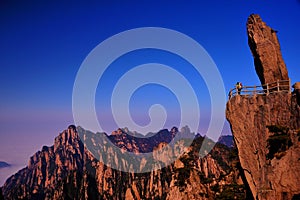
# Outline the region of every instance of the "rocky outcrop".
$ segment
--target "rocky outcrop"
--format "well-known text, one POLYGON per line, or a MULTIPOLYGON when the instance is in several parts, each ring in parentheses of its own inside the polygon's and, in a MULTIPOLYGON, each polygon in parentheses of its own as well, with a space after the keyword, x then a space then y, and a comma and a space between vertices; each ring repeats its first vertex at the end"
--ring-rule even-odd
MULTIPOLYGON (((210 154, 203 158, 199 158, 199 149, 203 141, 203 137, 199 136, 194 140, 192 144, 182 156, 172 164, 164 168, 146 173, 131 173, 115 170, 98 161, 84 146, 79 137, 74 126, 70 126, 67 130, 63 131, 55 140, 54 145, 50 147, 45 147, 30 158, 29 162, 27 167, 21 170, 7 180, 2 189, 3 195, 5 199, 173 199, 213 199, 226 197, 229 198, 244 198, 246 194, 238 168, 238 161, 235 153, 235 149, 229 148, 221 144, 216 144, 210 154), (235 190, 229 190, 229 188, 235 188, 235 190)), ((132 141, 132 136, 128 137, 122 129, 119 129, 117 134, 110 137, 112 141, 121 148, 128 148, 127 143, 132 144, 139 144, 139 142, 132 141)), ((167 138, 174 133, 167 130, 162 130, 157 137, 162 137, 167 138)), ((164 141, 157 146, 152 148, 158 149, 164 146, 164 141)), ((119 157, 116 158, 119 163, 126 162, 119 157)), ((108 155, 111 149, 107 148, 104 153, 108 155)), ((158 159, 162 159, 161 155, 152 155, 158 159)), ((141 147, 130 149, 134 152, 141 147)))
POLYGON ((231 128, 238 151, 240 162, 253 195, 255 199, 292 199, 293 196, 300 193, 300 144, 299 140, 300 118, 300 108, 296 102, 296 97, 289 93, 282 92, 268 95, 257 95, 250 97, 239 95, 230 99, 227 104, 226 116, 231 125, 231 128))
POLYGON ((248 17, 247 25, 248 43, 252 53, 254 60, 255 68, 262 85, 268 83, 272 83, 278 80, 289 80, 288 73, 287 69, 281 54, 280 45, 276 33, 277 31, 273 29, 267 25, 262 20, 258 14, 253 14, 248 17))
MULTIPOLYGON (((292 199, 299 199, 300 193, 300 108, 297 103, 297 99, 296 95, 291 93, 289 87, 282 90, 281 86, 271 93, 260 94, 246 95, 237 95, 233 97, 227 102, 226 113, 226 117, 230 124, 234 140, 238 150, 238 156, 248 184, 251 189, 253 198, 258 200, 273 199, 279 200, 292 199)), ((288 80, 288 73, 280 52, 280 47, 275 31, 265 24, 258 15, 252 15, 248 18, 247 27, 249 45, 254 57, 255 67, 262 84, 269 83, 279 80, 288 80)))

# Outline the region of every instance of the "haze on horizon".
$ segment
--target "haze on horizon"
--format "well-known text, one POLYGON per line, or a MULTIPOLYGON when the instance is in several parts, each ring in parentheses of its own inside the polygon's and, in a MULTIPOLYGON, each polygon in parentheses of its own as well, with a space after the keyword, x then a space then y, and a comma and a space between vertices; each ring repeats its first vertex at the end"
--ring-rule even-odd
MULTIPOLYGON (((122 31, 140 27, 162 27, 182 32, 195 40, 204 47, 216 64, 223 79, 226 92, 230 90, 238 80, 245 85, 260 85, 254 69, 253 59, 247 43, 246 26, 246 20, 251 13, 258 13, 268 25, 277 30, 283 56, 292 82, 299 81, 300 67, 300 60, 298 54, 300 29, 297 25, 300 18, 300 4, 298 0, 292 0, 288 2, 280 0, 270 2, 256 1, 242 2, 237 0, 231 1, 216 0, 207 2, 191 1, 187 3, 181 0, 157 2, 139 1, 124 2, 120 1, 86 3, 82 2, 70 3, 64 2, 60 3, 48 1, 41 2, 35 1, 1 1, 0 6, 0 20, 1 24, 0 33, 0 70, 1 95, 0 102, 0 161, 5 161, 17 167, 8 172, 0 168, 0 185, 4 183, 4 178, 27 164, 29 157, 44 145, 52 145, 55 137, 70 124, 74 124, 72 113, 72 94, 74 81, 78 70, 83 61, 93 48, 106 39, 122 31)), ((200 100, 200 110, 203 117, 199 131, 202 135, 206 131, 210 116, 210 106, 209 94, 205 84, 200 76, 195 76, 185 61, 169 53, 155 50, 133 52, 116 61, 102 81, 107 81, 108 86, 115 81, 122 71, 120 65, 129 67, 149 62, 156 62, 180 68, 193 84, 200 100)), ((137 90, 130 105, 133 112, 133 117, 140 125, 145 125, 149 122, 148 113, 149 106, 159 103, 165 106, 170 118, 166 125, 169 129, 178 122, 178 102, 173 94, 165 88, 155 85, 148 85, 137 90), (145 100, 145 95, 150 93, 152 97, 145 100)), ((96 108, 102 112, 99 118, 105 125, 108 132, 117 128, 105 117, 110 115, 105 106, 101 105, 102 101, 107 103, 107 96, 103 95, 112 88, 106 87, 97 90, 96 99, 96 108)), ((227 122, 224 127, 223 134, 231 134, 227 122)))

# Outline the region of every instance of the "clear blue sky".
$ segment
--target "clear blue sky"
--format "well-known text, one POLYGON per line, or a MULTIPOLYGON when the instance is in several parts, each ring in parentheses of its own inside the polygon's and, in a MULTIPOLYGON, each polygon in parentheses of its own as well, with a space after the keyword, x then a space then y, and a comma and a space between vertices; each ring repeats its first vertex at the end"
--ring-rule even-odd
MULTIPOLYGON (((254 85, 259 84, 253 65, 253 59, 247 43, 246 26, 246 20, 251 13, 258 13, 268 25, 277 30, 283 56, 288 68, 292 82, 299 81, 300 67, 299 49, 300 45, 299 35, 300 5, 298 0, 280 1, 261 1, 257 0, 247 1, 236 0, 232 1, 221 0, 203 1, 143 1, 91 1, 87 3, 80 1, 67 1, 63 3, 59 1, 1 1, 0 6, 0 101, 0 159, 18 165, 25 165, 31 155, 44 145, 51 145, 55 136, 73 122, 72 113, 72 95, 73 85, 78 69, 88 53, 102 41, 115 34, 130 29, 142 27, 162 27, 179 31, 189 36, 202 45, 214 60, 222 76, 227 93, 236 81, 242 81, 244 85, 254 85)), ((143 100, 144 93, 140 90, 135 93, 136 101, 131 104, 132 109, 138 108, 133 114, 133 118, 142 125, 147 123, 147 119, 143 117, 152 103, 166 103, 166 109, 171 112, 171 116, 176 116, 178 104, 171 93, 167 90, 158 86, 146 86, 145 91, 155 89, 156 93, 150 100, 143 100)), ((148 63, 147 52, 137 52, 134 56, 129 55, 121 61, 120 65, 148 63)), ((153 51, 150 55, 155 55, 156 61, 168 64, 168 62, 181 63, 179 59, 165 52, 153 51)), ((209 100, 203 99, 202 104, 203 110, 202 114, 209 116, 209 110, 206 105, 210 104, 209 100)), ((198 97, 208 92, 200 82, 198 97)), ((98 91, 96 95, 96 100, 105 99, 105 92, 98 91)), ((111 75, 120 73, 117 68, 112 68, 111 75)), ((171 126, 177 120, 176 117, 167 123, 171 126)), ((228 126, 225 126, 224 135, 229 133, 228 126)), ((202 126, 199 131, 204 133, 206 127, 202 126)), ((107 80, 113 80, 114 76, 108 76, 107 80)), ((107 130, 112 129, 107 123, 107 130)), ((97 108, 102 108, 98 102, 97 108)))

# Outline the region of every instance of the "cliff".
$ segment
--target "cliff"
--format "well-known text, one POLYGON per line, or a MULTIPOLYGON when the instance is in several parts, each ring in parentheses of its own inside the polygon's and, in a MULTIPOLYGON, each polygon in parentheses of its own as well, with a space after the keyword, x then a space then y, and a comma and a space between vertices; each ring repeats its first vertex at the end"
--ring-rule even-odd
MULTIPOLYGON (((239 159, 248 184, 251 190, 253 198, 258 200, 269 199, 283 200, 288 199, 300 199, 300 108, 297 102, 297 96, 291 93, 287 85, 281 86, 278 85, 270 91, 266 86, 263 92, 252 91, 252 93, 242 93, 242 95, 236 95, 228 100, 226 110, 226 117, 230 124, 235 143, 237 147, 239 159)), ((278 80, 289 80, 287 70, 281 55, 279 43, 275 31, 264 23, 258 15, 252 15, 248 18, 247 27, 250 48, 253 54, 255 67, 262 84, 268 84, 278 80)))
POLYGON ((268 95, 259 95, 251 97, 239 95, 230 99, 227 104, 226 116, 231 125, 231 129, 234 136, 235 143, 238 149, 238 154, 240 162, 248 183, 251 189, 254 198, 259 199, 290 199, 300 194, 300 136, 299 132, 300 124, 300 108, 297 104, 296 97, 286 93, 276 93, 268 95))
MULTIPOLYGON (((55 138, 54 145, 50 147, 44 147, 30 158, 28 166, 9 178, 2 188, 2 192, 5 199, 204 199, 233 198, 244 199, 246 194, 246 189, 242 182, 242 178, 239 172, 239 163, 234 149, 221 144, 216 144, 210 154, 203 158, 199 158, 199 149, 203 141, 203 137, 199 136, 194 140, 192 144, 182 156, 172 164, 164 168, 146 173, 131 173, 115 170, 98 161, 83 145, 74 126, 70 126, 67 130, 63 131, 59 136, 55 138)), ((134 147, 130 144, 139 144, 138 139, 127 135, 121 128, 117 132, 109 137, 114 144, 120 147, 134 152, 141 149, 141 147, 134 147)), ((155 135, 156 138, 165 138, 172 137, 172 131, 164 130, 155 135)), ((127 162, 118 157, 115 159, 119 163, 127 162)), ((159 148, 165 142, 160 142, 155 148, 159 148)), ((107 156, 111 149, 105 149, 107 156)), ((209 145, 213 145, 211 140, 209 145)))

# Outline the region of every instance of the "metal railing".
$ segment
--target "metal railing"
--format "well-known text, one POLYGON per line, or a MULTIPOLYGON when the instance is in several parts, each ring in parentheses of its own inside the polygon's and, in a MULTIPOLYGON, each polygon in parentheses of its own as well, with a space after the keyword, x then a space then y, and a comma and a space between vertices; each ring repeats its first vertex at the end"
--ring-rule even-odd
POLYGON ((291 89, 290 80, 277 80, 276 82, 264 84, 265 85, 253 86, 243 86, 241 90, 240 91, 236 88, 234 88, 230 90, 228 95, 229 97, 229 99, 236 95, 251 96, 259 94, 260 95, 267 95, 272 93, 285 92, 291 92, 291 89))

